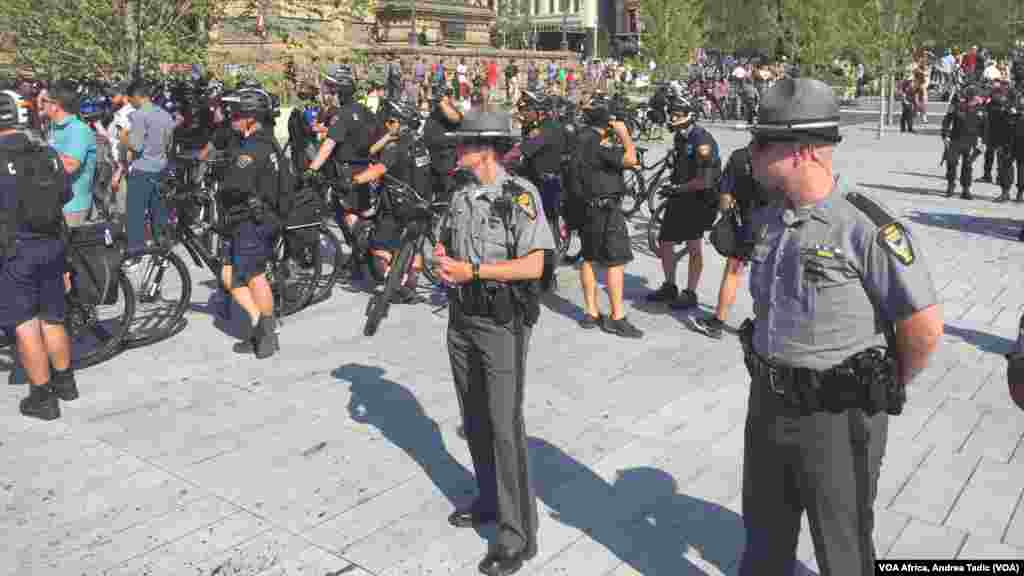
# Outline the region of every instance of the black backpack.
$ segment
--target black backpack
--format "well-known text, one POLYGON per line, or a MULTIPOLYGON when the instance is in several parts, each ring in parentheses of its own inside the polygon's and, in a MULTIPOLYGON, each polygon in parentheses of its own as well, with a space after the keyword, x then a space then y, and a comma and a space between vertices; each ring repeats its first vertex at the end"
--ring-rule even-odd
POLYGON ((19 228, 26 228, 29 232, 59 237, 63 224, 62 206, 71 199, 69 184, 58 156, 51 148, 30 142, 27 147, 20 149, 0 149, 0 256, 4 260, 14 256, 14 237, 19 228), (33 195, 40 199, 52 199, 52 202, 40 201, 27 202, 22 198, 17 198, 18 182, 23 179, 32 182, 33 195))

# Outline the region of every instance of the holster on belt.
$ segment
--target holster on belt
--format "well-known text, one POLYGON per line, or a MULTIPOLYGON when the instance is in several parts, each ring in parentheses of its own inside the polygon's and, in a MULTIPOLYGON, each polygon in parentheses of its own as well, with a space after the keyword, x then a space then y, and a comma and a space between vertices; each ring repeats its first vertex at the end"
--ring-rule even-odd
POLYGON ((502 325, 506 324, 513 319, 515 312, 515 306, 510 287, 500 283, 484 281, 473 281, 450 289, 449 298, 456 303, 461 313, 470 316, 484 316, 492 318, 497 324, 502 325))
POLYGON ((901 413, 906 400, 905 390, 897 383, 895 358, 883 347, 872 347, 850 356, 841 363, 826 370, 774 365, 760 356, 754 349, 752 343, 754 323, 748 318, 741 326, 739 332, 746 367, 755 383, 768 386, 788 406, 799 411, 801 415, 808 415, 818 412, 840 413, 850 408, 863 410, 869 416, 884 411, 889 414, 897 415, 901 413))

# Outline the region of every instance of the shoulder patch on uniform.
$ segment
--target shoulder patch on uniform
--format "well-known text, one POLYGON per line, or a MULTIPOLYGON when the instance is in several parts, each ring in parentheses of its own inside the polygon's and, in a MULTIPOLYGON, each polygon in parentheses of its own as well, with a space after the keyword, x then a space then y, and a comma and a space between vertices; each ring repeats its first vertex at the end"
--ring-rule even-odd
POLYGON ((536 209, 534 205, 532 195, 528 192, 523 192, 515 198, 515 202, 526 214, 528 218, 532 221, 536 220, 537 216, 536 209))
POLYGON ((903 265, 908 266, 914 262, 915 258, 914 250, 903 226, 898 222, 893 222, 880 228, 878 232, 879 243, 899 260, 903 265))
POLYGON ((707 158, 711 156, 712 150, 711 145, 707 144, 704 144, 697 146, 697 155, 703 158, 707 158))
POLYGON ((252 164, 253 160, 252 156, 242 154, 244 155, 239 155, 236 161, 236 166, 241 169, 245 168, 252 164))

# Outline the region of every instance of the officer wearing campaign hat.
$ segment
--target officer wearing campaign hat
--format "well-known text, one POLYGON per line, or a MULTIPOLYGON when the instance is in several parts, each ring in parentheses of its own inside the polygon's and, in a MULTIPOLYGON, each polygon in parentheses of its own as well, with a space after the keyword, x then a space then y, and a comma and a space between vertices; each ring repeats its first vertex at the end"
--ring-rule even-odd
POLYGON ((464 428, 472 457, 478 488, 476 501, 451 513, 448 520, 455 527, 472 527, 496 522, 497 536, 478 568, 490 576, 512 574, 537 553, 537 507, 529 472, 523 416, 524 371, 530 333, 539 313, 539 285, 553 270, 553 241, 537 190, 528 181, 509 175, 498 161, 514 142, 509 114, 481 111, 469 111, 458 128, 444 135, 455 143, 461 175, 451 198, 449 224, 433 254, 441 278, 450 286, 447 342, 453 377, 463 410, 464 428))
POLYGON ((782 194, 777 202, 753 212, 754 242, 745 255, 751 263, 750 281, 755 317, 744 322, 739 332, 751 381, 744 445, 743 504, 746 543, 739 574, 792 574, 803 512, 807 513, 818 562, 823 574, 858 576, 874 573, 873 503, 886 442, 888 415, 901 413, 907 384, 925 367, 943 331, 938 297, 922 249, 909 228, 885 207, 833 172, 832 156, 840 139, 838 102, 828 86, 814 79, 783 79, 765 93, 750 149, 753 176, 766 191, 782 194))

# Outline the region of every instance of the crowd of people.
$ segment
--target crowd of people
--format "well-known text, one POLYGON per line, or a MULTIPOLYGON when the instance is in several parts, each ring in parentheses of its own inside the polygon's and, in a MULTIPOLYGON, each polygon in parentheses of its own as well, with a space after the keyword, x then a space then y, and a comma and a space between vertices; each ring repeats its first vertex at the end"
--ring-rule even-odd
MULTIPOLYGON (((497 523, 497 534, 478 568, 489 576, 514 574, 537 553, 537 509, 530 477, 522 408, 528 350, 545 292, 557 290, 555 248, 569 228, 582 239, 580 277, 585 311, 578 325, 628 339, 645 335, 628 320, 623 298, 625 269, 635 259, 621 203, 627 192, 625 174, 641 165, 635 140, 601 81, 634 72, 612 66, 506 65, 415 61, 409 82, 393 59, 361 95, 356 71, 348 65, 331 65, 321 82, 300 91, 307 102, 288 117, 290 157, 274 138, 277 100, 257 85, 218 95, 196 127, 152 102, 153 86, 142 79, 114 88, 114 116, 92 130, 78 116, 80 101, 74 86, 58 81, 27 97, 17 90, 0 91, 0 238, 4 250, 0 294, 0 326, 12 327, 30 386, 20 412, 46 421, 60 418, 60 405, 79 396, 62 316, 70 282, 65 264, 65 231, 89 220, 98 157, 111 159, 111 185, 98 195, 121 194, 124 207, 128 264, 167 220, 157 186, 187 133, 188 153, 202 161, 217 149, 229 158, 219 191, 227 229, 221 285, 251 320, 241 352, 263 359, 281 352, 273 299, 265 272, 275 238, 300 187, 329 182, 336 195, 330 207, 339 226, 355 229, 367 218, 376 218, 368 253, 390 273, 404 275, 396 303, 417 303, 416 274, 429 265, 445 283, 449 306, 448 351, 478 486, 477 500, 447 518, 454 528, 497 523), (432 202, 446 203, 448 218, 430 262, 418 257, 409 270, 390 270, 409 225, 396 206, 379 206, 373 191, 386 176, 398 179, 432 202), (552 88, 560 97, 577 96, 579 116, 567 121, 555 112, 552 88), (600 311, 597 271, 606 271, 609 311, 600 311), (495 107, 493 94, 504 87, 517 118, 495 107)), ((926 262, 913 250, 913 233, 883 205, 833 173, 832 160, 839 142, 839 100, 827 85, 789 70, 735 62, 724 76, 756 88, 759 109, 750 144, 725 154, 711 132, 697 123, 699 104, 686 89, 664 92, 664 121, 672 131, 669 182, 659 191, 667 205, 657 244, 664 279, 647 300, 693 311, 704 267, 704 236, 726 220, 728 233, 716 235, 715 248, 728 258, 715 315, 694 320, 693 329, 720 339, 740 282, 748 270, 755 317, 742 325, 739 337, 752 382, 744 448, 743 508, 746 538, 739 574, 792 572, 802 513, 809 513, 819 565, 826 574, 874 574, 871 516, 889 416, 902 412, 906 386, 926 365, 942 333, 942 316, 926 262), (685 288, 677 287, 677 249, 684 243, 689 254, 685 288)), ((695 70, 698 82, 722 82, 695 70)))

